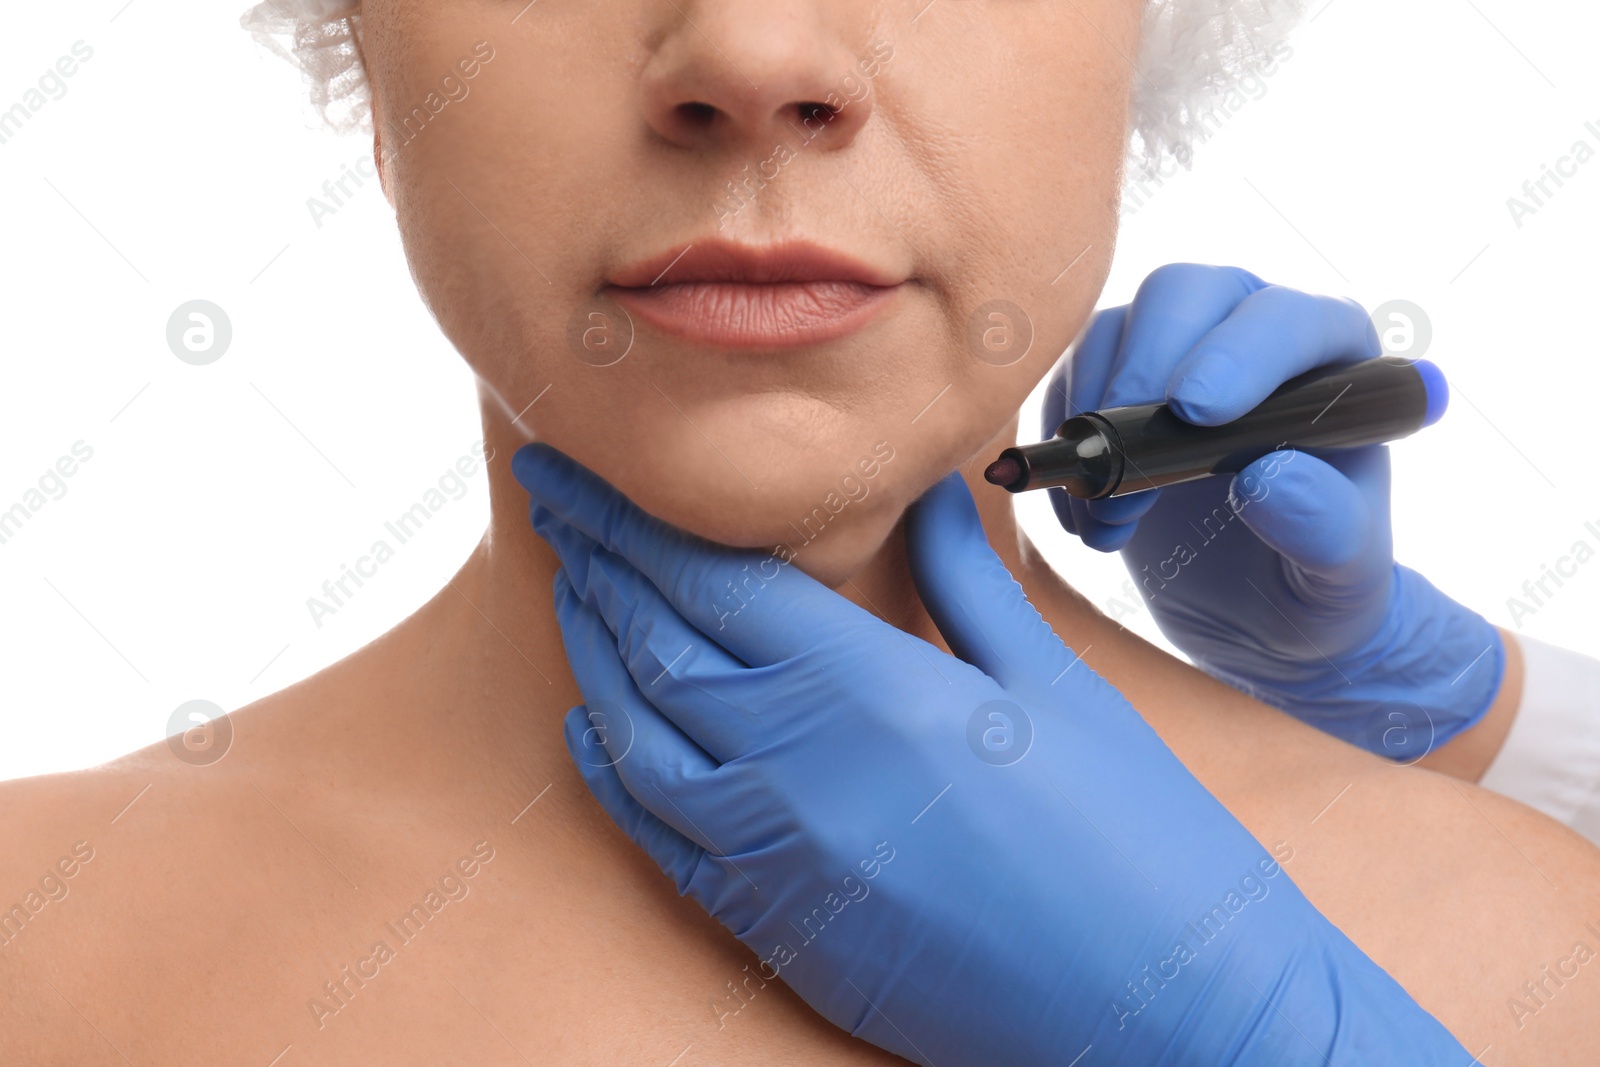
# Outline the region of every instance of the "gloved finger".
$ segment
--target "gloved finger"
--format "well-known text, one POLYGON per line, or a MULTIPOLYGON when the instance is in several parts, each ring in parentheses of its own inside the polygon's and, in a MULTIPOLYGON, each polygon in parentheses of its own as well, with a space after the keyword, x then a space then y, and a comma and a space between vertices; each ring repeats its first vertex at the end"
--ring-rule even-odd
POLYGON ((1048 490, 1058 495, 1058 500, 1052 500, 1059 518, 1064 509, 1073 517, 1072 529, 1088 547, 1104 552, 1119 551, 1136 533, 1138 520, 1150 511, 1160 497, 1160 491, 1156 490, 1120 497, 1086 500, 1072 498, 1062 490, 1048 490))
POLYGON ((1159 267, 1144 280, 1133 300, 1107 387, 1098 407, 1161 402, 1168 397, 1168 385, 1176 368, 1194 345, 1225 320, 1250 295, 1268 285, 1253 274, 1237 268, 1178 263, 1159 267))
POLYGON ((616 648, 613 635, 598 614, 578 598, 564 569, 558 570, 553 585, 556 613, 573 676, 585 698, 585 716, 590 725, 581 736, 576 758, 591 765, 613 767, 630 795, 699 847, 721 854, 717 844, 699 828, 717 826, 715 802, 717 764, 640 695, 616 648))
POLYGON ((1129 304, 1101 310, 1095 314, 1065 361, 1058 366, 1056 374, 1064 387, 1058 392, 1052 388, 1046 399, 1047 405, 1054 400, 1057 406, 1043 409, 1042 437, 1052 437, 1065 418, 1101 407, 1124 333, 1129 311, 1129 304))
POLYGON ((1247 296, 1234 311, 1191 347, 1172 371, 1164 391, 1168 404, 1186 421, 1212 426, 1239 418, 1290 378, 1317 367, 1359 361, 1381 354, 1381 345, 1367 313, 1355 301, 1305 293, 1279 286, 1268 286, 1247 296))
POLYGON ((547 444, 523 445, 512 458, 514 476, 554 517, 573 526, 635 566, 691 624, 752 667, 780 662, 814 645, 817 634, 843 635, 881 624, 875 617, 771 553, 722 547, 652 517, 603 480, 547 444))
POLYGON ((555 552, 571 586, 581 597, 588 584, 592 552, 597 543, 574 527, 561 521, 535 500, 530 505, 530 520, 535 531, 555 552))
POLYGON ((1074 499, 1062 489, 1058 488, 1046 489, 1047 496, 1058 521, 1065 531, 1071 534, 1077 535, 1079 531, 1079 520, 1074 507, 1074 499))
MULTIPOLYGON (((1119 551, 1131 541, 1138 529, 1137 515, 1133 521, 1119 524, 1110 524, 1099 521, 1090 513, 1088 501, 1074 500, 1072 504, 1073 509, 1084 516, 1080 526, 1080 538, 1087 547, 1106 553, 1119 551)), ((1155 497, 1159 491, 1153 491, 1145 496, 1155 497)))
MULTIPOLYGON (((585 586, 575 589, 579 596, 598 611, 613 634, 633 680, 640 692, 693 742, 720 762, 728 762, 753 752, 781 732, 789 702, 772 699, 769 672, 748 668, 683 620, 656 588, 626 561, 592 542, 585 586)), ((825 674, 820 682, 825 685, 834 675, 825 674)))
MULTIPOLYGON (((1257 537, 1300 570, 1327 586, 1356 589, 1386 578, 1393 565, 1387 546, 1373 541, 1382 534, 1364 491, 1346 474, 1320 458, 1291 450, 1281 450, 1260 458, 1236 475, 1230 487, 1230 506, 1257 537)), ((1374 449, 1371 459, 1386 464, 1386 456, 1377 456, 1374 449)))
POLYGON ((1086 501, 1088 514, 1098 522, 1112 526, 1120 526, 1135 522, 1150 510, 1160 495, 1159 489, 1123 496, 1086 501))
POLYGON ((593 762, 593 749, 588 740, 592 727, 584 705, 576 705, 564 718, 564 735, 569 751, 584 782, 600 805, 625 834, 652 859, 675 884, 680 894, 687 892, 705 853, 704 849, 672 828, 643 805, 627 791, 616 769, 609 762, 593 762))
POLYGON ((1009 690, 1039 692, 1075 662, 1075 653, 1067 649, 1034 607, 988 543, 970 493, 959 472, 954 472, 929 489, 906 513, 906 542, 910 568, 921 599, 953 652, 1009 690))
MULTIPOLYGON (((1128 306, 1109 308, 1096 314, 1068 358, 1057 366, 1045 395, 1041 411, 1041 438, 1053 437, 1065 418, 1099 407, 1127 318, 1128 306), (1069 402, 1069 392, 1075 399, 1069 402)), ((1089 546, 1105 551, 1116 551, 1132 536, 1133 530, 1107 529, 1135 521, 1154 505, 1156 493, 1092 503, 1071 498, 1063 489, 1055 488, 1046 490, 1058 520, 1066 531, 1081 536, 1089 546)))
POLYGON ((1051 371, 1041 403, 1040 418, 1040 440, 1053 437, 1067 416, 1070 367, 1076 349, 1061 358, 1051 371))
MULTIPOLYGON (((1052 438, 1066 416, 1069 367, 1076 352, 1061 359, 1052 371, 1041 405, 1041 440, 1052 438)), ((1078 529, 1076 519, 1070 506, 1070 497, 1060 488, 1047 489, 1050 502, 1062 527, 1070 534, 1076 534, 1078 529)))

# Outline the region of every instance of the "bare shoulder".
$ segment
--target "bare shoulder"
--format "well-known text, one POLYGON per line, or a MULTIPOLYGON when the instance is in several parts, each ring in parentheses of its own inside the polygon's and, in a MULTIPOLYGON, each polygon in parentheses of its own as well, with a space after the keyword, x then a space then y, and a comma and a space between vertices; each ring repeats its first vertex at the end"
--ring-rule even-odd
MULTIPOLYGON (((150 797, 176 793, 198 798, 227 779, 240 757, 235 740, 242 734, 269 741, 290 735, 301 710, 314 707, 339 672, 330 668, 211 721, 196 720, 196 729, 149 745, 99 765, 73 771, 0 781, 0 901, 19 878, 48 860, 52 864, 58 851, 79 841, 96 842, 139 820, 133 817, 147 808, 150 797)), ((244 755, 258 773, 271 773, 260 765, 274 747, 265 743, 244 755)))
POLYGON ((79 770, 0 782, 0 1063, 118 1061, 106 1042, 137 1061, 143 1033, 125 1020, 138 1004, 153 1009, 161 997, 147 979, 221 968, 228 955, 220 930, 239 944, 258 948, 249 916, 271 917, 260 896, 262 860, 274 861, 290 879, 319 858, 295 861, 291 829, 277 833, 283 817, 268 804, 251 802, 263 794, 284 806, 297 796, 317 801, 286 769, 296 765, 280 755, 300 716, 283 712, 307 701, 291 687, 209 723, 205 734, 166 739, 100 765, 79 770))
POLYGON ((59 1057, 100 1056, 105 1050, 94 1051, 65 1019, 74 1009, 68 994, 62 992, 60 960, 93 940, 82 901, 103 894, 107 849, 126 814, 165 772, 155 751, 142 750, 101 766, 0 782, 0 1006, 0 1062, 63 1062, 59 1057))
POLYGON ((153 750, 146 748, 93 768, 0 781, 0 907, 30 883, 38 883, 50 879, 73 879, 94 860, 95 843, 157 778, 169 773, 153 750))

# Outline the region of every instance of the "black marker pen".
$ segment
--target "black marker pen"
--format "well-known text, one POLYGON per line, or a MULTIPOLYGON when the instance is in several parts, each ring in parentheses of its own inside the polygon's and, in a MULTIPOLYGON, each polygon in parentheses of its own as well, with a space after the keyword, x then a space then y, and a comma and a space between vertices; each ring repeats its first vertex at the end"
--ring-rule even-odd
POLYGON ((1081 414, 1064 420, 1054 438, 1034 444, 1007 448, 985 471, 986 480, 1014 492, 1058 486, 1082 500, 1120 496, 1222 473, 1235 473, 1265 454, 1281 448, 1313 449, 1354 447, 1399 439, 1439 420, 1448 404, 1448 388, 1440 370, 1430 362, 1381 357, 1342 367, 1315 369, 1284 383, 1259 405, 1232 422, 1210 427, 1187 423, 1164 404, 1134 405, 1081 414))

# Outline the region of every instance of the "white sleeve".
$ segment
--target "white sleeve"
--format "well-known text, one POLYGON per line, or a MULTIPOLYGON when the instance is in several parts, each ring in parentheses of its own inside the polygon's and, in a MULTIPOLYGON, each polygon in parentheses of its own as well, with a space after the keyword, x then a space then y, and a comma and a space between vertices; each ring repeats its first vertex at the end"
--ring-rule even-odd
POLYGON ((1482 777, 1479 785, 1520 801, 1563 823, 1600 845, 1600 661, 1531 638, 1518 637, 1524 660, 1523 690, 1518 711, 1502 747, 1482 777))

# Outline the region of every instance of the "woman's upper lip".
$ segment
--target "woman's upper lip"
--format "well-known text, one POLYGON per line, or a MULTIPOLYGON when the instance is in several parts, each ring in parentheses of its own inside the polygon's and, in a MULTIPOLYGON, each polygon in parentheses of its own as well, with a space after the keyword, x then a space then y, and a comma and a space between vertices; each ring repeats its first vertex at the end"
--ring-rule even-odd
POLYGON ((828 281, 856 282, 874 286, 893 286, 905 281, 907 276, 808 240, 793 239, 769 245, 748 245, 720 238, 707 238, 676 246, 629 265, 613 273, 608 280, 613 285, 632 288, 663 284, 701 282, 766 283, 828 281))

